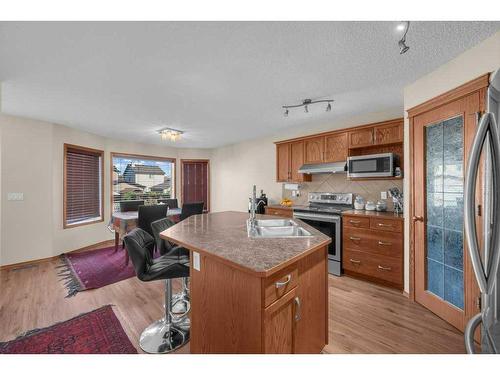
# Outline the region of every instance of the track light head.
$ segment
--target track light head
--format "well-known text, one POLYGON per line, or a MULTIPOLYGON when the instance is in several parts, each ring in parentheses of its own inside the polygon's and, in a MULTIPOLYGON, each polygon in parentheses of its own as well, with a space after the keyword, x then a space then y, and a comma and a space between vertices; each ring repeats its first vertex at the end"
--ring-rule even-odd
POLYGON ((287 107, 284 112, 284 117, 288 117, 289 111, 287 107))
POLYGON ((410 48, 410 47, 406 45, 406 36, 408 32, 410 23, 410 21, 406 21, 403 28, 400 29, 403 30, 404 28, 404 33, 401 39, 399 40, 398 45, 400 49, 400 54, 403 54, 407 52, 410 48))
POLYGON ((407 52, 410 48, 410 47, 406 45, 406 41, 403 39, 398 42, 398 43, 400 50, 400 54, 403 54, 407 52))
POLYGON ((308 113, 309 112, 308 107, 308 105, 305 105, 304 108, 305 113, 308 113))
POLYGON ((325 111, 328 112, 332 111, 331 110, 331 104, 329 101, 328 103, 325 111))

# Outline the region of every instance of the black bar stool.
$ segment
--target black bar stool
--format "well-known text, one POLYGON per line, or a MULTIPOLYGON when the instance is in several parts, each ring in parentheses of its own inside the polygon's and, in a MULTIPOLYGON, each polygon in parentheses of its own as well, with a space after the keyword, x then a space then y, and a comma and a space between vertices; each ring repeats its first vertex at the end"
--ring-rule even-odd
POLYGON ((174 249, 169 253, 153 260, 150 255, 155 243, 154 238, 144 230, 136 228, 124 237, 125 246, 132 262, 137 276, 140 280, 145 282, 157 280, 165 280, 165 313, 163 317, 150 325, 142 332, 139 343, 142 350, 148 353, 167 353, 177 349, 189 341, 190 327, 190 321, 188 317, 189 307, 183 315, 175 316, 172 312, 172 279, 189 277, 189 257, 185 256, 182 248, 174 249))
MULTIPOLYGON (((189 250, 176 246, 168 241, 165 240, 160 237, 160 233, 175 224, 170 218, 162 218, 151 223, 151 227, 154 237, 157 249, 161 255, 170 254, 173 252, 179 252, 183 255, 189 258, 189 250)), ((185 313, 189 308, 190 299, 189 298, 189 277, 182 278, 182 291, 173 295, 173 300, 174 300, 172 309, 174 314, 178 314, 185 313)))

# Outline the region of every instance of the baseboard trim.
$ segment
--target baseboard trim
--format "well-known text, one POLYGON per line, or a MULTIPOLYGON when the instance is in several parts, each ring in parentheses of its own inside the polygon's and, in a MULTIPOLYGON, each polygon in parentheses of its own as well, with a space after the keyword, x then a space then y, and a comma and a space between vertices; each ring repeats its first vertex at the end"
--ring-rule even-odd
MULTIPOLYGON (((11 269, 46 262, 51 261, 58 258, 60 255, 55 256, 22 262, 5 265, 0 265, 0 271, 10 270, 11 269)), ((101 248, 105 246, 110 246, 114 245, 114 240, 105 240, 92 245, 87 246, 66 252, 67 253, 74 253, 91 250, 95 250, 101 248)))
POLYGON ((405 296, 406 298, 410 298, 409 293, 405 291, 402 292, 403 296, 405 296))

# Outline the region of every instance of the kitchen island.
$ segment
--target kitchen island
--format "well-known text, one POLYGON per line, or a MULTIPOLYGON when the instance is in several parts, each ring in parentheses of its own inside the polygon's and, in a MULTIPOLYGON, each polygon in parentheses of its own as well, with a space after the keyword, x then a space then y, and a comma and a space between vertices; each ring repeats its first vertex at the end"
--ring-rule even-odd
MULTIPOLYGON (((327 246, 332 239, 297 219, 299 225, 311 233, 311 237, 283 238, 248 238, 246 222, 248 214, 240 212, 221 212, 192 216, 161 233, 161 237, 184 247, 190 251, 191 338, 190 343, 191 353, 320 353, 328 341, 328 301, 327 246)), ((257 219, 275 219, 275 216, 257 215, 257 219)))

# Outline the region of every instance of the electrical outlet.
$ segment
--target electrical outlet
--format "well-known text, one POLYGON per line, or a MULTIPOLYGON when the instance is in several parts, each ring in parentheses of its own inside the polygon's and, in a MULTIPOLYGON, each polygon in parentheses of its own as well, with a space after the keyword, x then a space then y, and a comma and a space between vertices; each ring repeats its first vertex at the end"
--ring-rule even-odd
POLYGON ((383 200, 387 199, 387 193, 386 191, 382 191, 381 194, 381 199, 383 200))
POLYGON ((22 193, 16 193, 12 192, 7 194, 7 200, 10 201, 23 201, 24 199, 24 194, 22 193))
POLYGON ((201 267, 200 266, 200 254, 197 252, 193 251, 193 268, 198 271, 200 271, 201 267))

